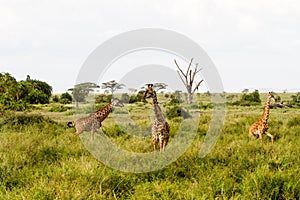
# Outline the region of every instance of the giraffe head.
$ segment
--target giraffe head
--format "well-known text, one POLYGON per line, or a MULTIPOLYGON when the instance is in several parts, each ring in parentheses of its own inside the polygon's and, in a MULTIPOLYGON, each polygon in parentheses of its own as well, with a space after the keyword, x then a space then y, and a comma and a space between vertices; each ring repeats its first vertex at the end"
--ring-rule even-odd
POLYGON ((118 106, 119 107, 123 107, 124 106, 122 102, 118 99, 116 98, 112 98, 111 101, 111 106, 114 107, 118 106))
POLYGON ((273 92, 269 92, 268 95, 268 100, 272 100, 276 101, 276 99, 273 94, 273 92))
POLYGON ((144 102, 146 98, 151 98, 149 97, 153 98, 156 97, 156 93, 153 88, 153 84, 147 84, 147 87, 145 92, 141 100, 143 102, 144 102))

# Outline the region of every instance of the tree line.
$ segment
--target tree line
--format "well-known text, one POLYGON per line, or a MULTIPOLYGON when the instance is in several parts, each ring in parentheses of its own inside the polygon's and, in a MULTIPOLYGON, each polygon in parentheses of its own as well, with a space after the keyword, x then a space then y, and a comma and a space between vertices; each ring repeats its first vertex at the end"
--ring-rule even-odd
POLYGON ((0 73, 0 110, 10 110, 23 111, 31 107, 30 104, 44 104, 49 103, 49 100, 52 94, 52 87, 45 82, 33 79, 32 80, 28 74, 26 80, 17 81, 15 78, 8 73, 0 73))

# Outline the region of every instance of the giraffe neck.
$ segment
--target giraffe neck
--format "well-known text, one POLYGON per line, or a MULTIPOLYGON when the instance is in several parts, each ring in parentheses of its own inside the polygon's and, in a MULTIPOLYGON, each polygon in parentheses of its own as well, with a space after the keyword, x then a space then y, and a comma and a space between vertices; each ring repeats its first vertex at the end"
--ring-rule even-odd
POLYGON ((157 120, 161 122, 164 122, 165 120, 160 107, 159 107, 156 95, 156 93, 153 98, 153 100, 154 112, 157 120))
POLYGON ((263 123, 265 123, 266 124, 268 120, 270 109, 270 98, 268 98, 264 108, 264 111, 261 117, 262 124, 263 123))
POLYGON ((108 116, 111 111, 113 107, 111 103, 110 103, 105 106, 106 107, 101 108, 95 112, 96 115, 98 119, 102 121, 108 116))

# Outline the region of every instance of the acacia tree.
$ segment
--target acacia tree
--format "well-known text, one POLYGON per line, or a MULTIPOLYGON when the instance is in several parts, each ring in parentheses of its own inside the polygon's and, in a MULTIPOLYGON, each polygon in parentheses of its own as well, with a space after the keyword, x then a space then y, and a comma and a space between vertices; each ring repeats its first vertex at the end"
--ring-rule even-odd
MULTIPOLYGON (((152 84, 155 91, 160 91, 158 90, 166 89, 168 85, 164 83, 152 83, 154 84, 150 83, 152 84)), ((148 84, 145 84, 145 85, 140 88, 140 89, 145 90, 148 86, 148 84)))
POLYGON ((77 108, 78 108, 78 102, 84 102, 89 93, 95 89, 93 88, 99 88, 100 86, 94 83, 88 82, 84 82, 86 83, 81 83, 74 86, 74 88, 67 89, 69 90, 67 91, 71 91, 77 108))
POLYGON ((134 93, 138 90, 134 88, 130 88, 128 89, 130 93, 134 93))
POLYGON ((118 83, 114 80, 104 83, 103 82, 101 87, 102 89, 106 89, 110 90, 110 91, 112 95, 116 90, 123 89, 121 88, 125 87, 125 85, 120 83, 118 83))
POLYGON ((174 61, 178 69, 177 72, 183 83, 186 88, 187 92, 187 104, 191 104, 193 99, 193 95, 203 81, 204 80, 201 80, 198 82, 195 81, 196 74, 199 73, 202 68, 198 68, 198 63, 196 63, 194 68, 192 69, 191 70, 193 59, 194 58, 192 58, 185 73, 183 71, 179 66, 176 60, 174 58, 174 61), (195 84, 195 86, 193 89, 193 85, 195 84))
POLYGON ((166 89, 168 85, 164 83, 154 83, 153 86, 153 88, 157 91, 161 90, 166 89))

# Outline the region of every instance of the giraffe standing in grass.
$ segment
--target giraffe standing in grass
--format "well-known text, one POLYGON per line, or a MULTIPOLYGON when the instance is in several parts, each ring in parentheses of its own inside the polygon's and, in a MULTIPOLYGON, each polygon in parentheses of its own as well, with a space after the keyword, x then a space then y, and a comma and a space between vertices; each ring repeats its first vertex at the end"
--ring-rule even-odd
POLYGON ((249 135, 252 136, 258 135, 261 141, 262 141, 263 134, 265 134, 271 138, 272 144, 274 141, 274 136, 268 132, 268 126, 267 124, 269 116, 270 108, 270 102, 272 98, 275 102, 275 99, 272 93, 270 92, 269 92, 266 103, 264 108, 264 112, 263 113, 257 122, 253 123, 250 127, 249 131, 249 135))
POLYGON ((73 123, 74 122, 68 122, 68 127, 72 127, 74 126, 76 130, 75 136, 77 136, 83 132, 86 131, 91 131, 91 140, 94 140, 94 132, 100 133, 98 129, 102 126, 102 121, 104 121, 108 116, 111 111, 112 111, 113 107, 118 106, 122 107, 123 105, 120 101, 119 99, 113 98, 107 105, 94 112, 90 113, 90 115, 86 117, 81 118, 77 120, 73 123))
POLYGON ((152 140, 154 148, 154 152, 156 152, 158 143, 160 143, 160 152, 163 152, 169 140, 169 135, 170 127, 166 120, 165 119, 161 110, 158 104, 156 93, 153 89, 153 84, 148 84, 148 86, 142 98, 142 102, 143 101, 147 98, 152 98, 153 100, 153 104, 155 116, 155 119, 152 125, 152 140))

